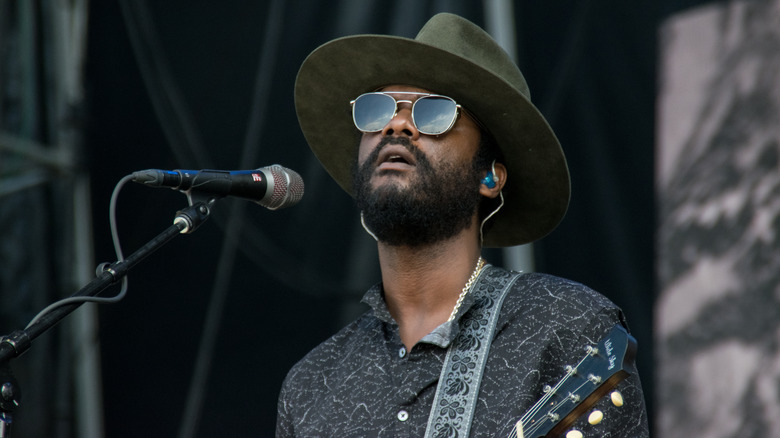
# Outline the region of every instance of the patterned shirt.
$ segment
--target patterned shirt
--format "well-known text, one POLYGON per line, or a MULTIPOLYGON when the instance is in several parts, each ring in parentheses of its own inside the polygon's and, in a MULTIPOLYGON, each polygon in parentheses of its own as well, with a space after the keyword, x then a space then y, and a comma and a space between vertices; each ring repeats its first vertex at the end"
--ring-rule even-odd
MULTIPOLYGON (((400 339, 398 327, 388 311, 383 298, 382 287, 379 283, 367 292, 363 299, 372 309, 313 350, 291 369, 283 385, 278 404, 277 437, 423 437, 447 351, 459 333, 465 316, 479 299, 473 292, 466 295, 458 315, 453 321, 442 324, 407 351, 400 339)), ((621 310, 604 296, 578 283, 543 274, 523 274, 513 284, 501 308, 480 387, 470 437, 509 437, 515 423, 542 396, 546 385, 553 385, 563 377, 565 365, 578 363, 588 345, 594 345, 617 324, 626 326, 621 310)), ((589 425, 586 414, 572 425, 586 437, 647 437, 649 433, 643 393, 633 362, 629 377, 617 385, 625 403, 620 407, 615 406, 607 395, 592 408, 602 411, 604 419, 596 425, 589 425)), ((486 275, 511 275, 506 270, 491 267, 486 275)))

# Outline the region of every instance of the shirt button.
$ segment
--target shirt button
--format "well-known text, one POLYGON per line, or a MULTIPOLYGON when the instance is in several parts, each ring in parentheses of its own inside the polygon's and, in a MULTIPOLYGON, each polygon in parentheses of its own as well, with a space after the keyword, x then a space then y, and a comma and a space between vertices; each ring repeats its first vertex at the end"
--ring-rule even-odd
POLYGON ((398 354, 400 358, 404 358, 406 356, 407 352, 406 348, 403 345, 399 350, 398 354))
POLYGON ((398 420, 404 422, 408 419, 409 415, 407 411, 403 410, 402 410, 398 412, 397 416, 398 420))

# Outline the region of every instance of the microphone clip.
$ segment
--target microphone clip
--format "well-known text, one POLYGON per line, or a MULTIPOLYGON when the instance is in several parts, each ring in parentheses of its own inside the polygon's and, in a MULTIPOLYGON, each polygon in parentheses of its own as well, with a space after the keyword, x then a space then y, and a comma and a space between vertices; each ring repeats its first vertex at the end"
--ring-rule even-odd
MULTIPOLYGON (((188 207, 178 211, 174 220, 174 224, 179 228, 181 234, 188 234, 193 232, 209 217, 212 205, 216 202, 217 198, 212 197, 207 201, 197 201, 188 207)), ((190 197, 188 193, 188 198, 190 197)))

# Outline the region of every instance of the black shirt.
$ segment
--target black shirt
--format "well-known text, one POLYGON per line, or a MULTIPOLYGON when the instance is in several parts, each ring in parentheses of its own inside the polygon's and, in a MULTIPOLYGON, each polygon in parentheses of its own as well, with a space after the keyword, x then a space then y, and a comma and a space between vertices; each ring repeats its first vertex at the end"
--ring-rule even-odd
MULTIPOLYGON (((372 437, 423 437, 447 349, 458 334, 463 315, 474 305, 476 297, 472 294, 467 295, 455 320, 443 324, 421 340, 409 351, 402 345, 397 325, 386 309, 380 284, 370 289, 363 299, 372 309, 313 350, 290 371, 284 382, 278 405, 277 437, 372 437)), ((565 373, 564 366, 579 361, 586 345, 594 345, 616 324, 625 324, 621 311, 604 296, 580 284, 544 274, 523 274, 513 285, 503 304, 482 380, 470 436, 501 437, 509 435, 516 421, 542 396, 544 385, 554 385, 565 373)), ((585 415, 573 425, 587 437, 648 437, 648 428, 642 388, 632 363, 632 374, 617 386, 625 402, 622 407, 615 407, 606 396, 595 407, 603 412, 604 420, 595 425, 589 425, 585 415)), ((493 267, 493 272, 507 272, 493 267)))

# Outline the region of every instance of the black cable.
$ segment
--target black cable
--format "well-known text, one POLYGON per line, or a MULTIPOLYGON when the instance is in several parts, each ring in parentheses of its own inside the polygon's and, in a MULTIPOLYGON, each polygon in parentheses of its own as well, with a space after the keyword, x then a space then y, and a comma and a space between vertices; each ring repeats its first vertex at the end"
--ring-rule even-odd
MULTIPOLYGON (((39 312, 27 325, 25 329, 29 328, 53 310, 59 307, 70 304, 82 304, 86 302, 105 303, 114 303, 123 299, 126 295, 128 288, 128 277, 126 274, 122 280, 121 290, 113 297, 80 296, 70 297, 54 302, 39 312)), ((109 217, 111 233, 115 251, 118 262, 124 262, 124 257, 118 235, 116 220, 116 202, 119 193, 126 183, 133 179, 133 175, 127 175, 120 180, 115 187, 111 197, 109 217)), ((107 264, 101 264, 98 268, 99 272, 102 266, 107 264)))

